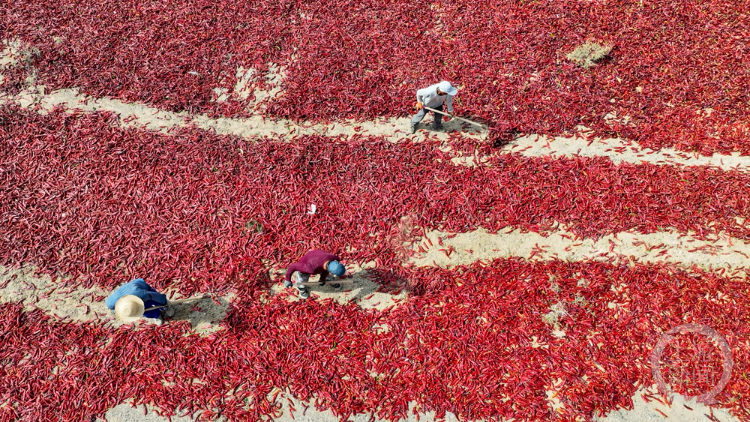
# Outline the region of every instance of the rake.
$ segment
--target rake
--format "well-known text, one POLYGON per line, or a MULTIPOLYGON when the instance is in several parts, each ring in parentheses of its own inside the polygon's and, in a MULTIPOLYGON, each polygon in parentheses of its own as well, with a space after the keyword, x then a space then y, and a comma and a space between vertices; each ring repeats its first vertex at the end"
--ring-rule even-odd
POLYGON ((434 109, 429 107, 423 106, 424 109, 428 110, 453 118, 457 119, 464 122, 478 126, 483 129, 488 129, 488 127, 487 126, 470 120, 463 118, 447 113, 434 109))

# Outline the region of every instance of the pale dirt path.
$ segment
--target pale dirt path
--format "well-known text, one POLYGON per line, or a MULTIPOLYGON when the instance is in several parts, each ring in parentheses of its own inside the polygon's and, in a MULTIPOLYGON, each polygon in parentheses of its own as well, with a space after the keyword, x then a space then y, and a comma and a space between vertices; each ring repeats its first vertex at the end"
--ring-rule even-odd
MULTIPOLYGON (((389 307, 396 306, 407 299, 407 294, 403 290, 400 294, 395 294, 377 291, 380 285, 370 280, 368 276, 368 270, 375 267, 374 261, 361 265, 346 265, 348 277, 344 280, 354 283, 341 283, 342 291, 337 291, 328 284, 324 286, 312 285, 308 287, 311 294, 310 298, 319 300, 330 299, 344 305, 353 302, 363 309, 370 309, 381 311, 389 307)), ((284 288, 280 281, 285 278, 286 268, 275 268, 271 270, 273 280, 279 280, 271 288, 271 294, 284 294, 285 299, 292 302, 305 299, 299 298, 296 288, 284 288)), ((311 282, 319 282, 319 276, 314 275, 309 278, 311 282)), ((327 283, 335 282, 332 275, 327 281, 327 283)))
MULTIPOLYGON (((104 300, 111 292, 99 288, 63 287, 55 283, 47 276, 34 276, 31 269, 12 269, 0 266, 0 303, 23 303, 26 310, 40 309, 51 316, 72 322, 85 322, 103 319, 109 327, 118 327, 123 325, 105 305, 104 300)), ((189 321, 194 332, 200 335, 207 335, 220 329, 219 323, 225 318, 229 303, 234 296, 215 297, 220 304, 216 304, 210 297, 194 302, 174 305, 175 314, 171 319, 189 321)), ((144 319, 142 323, 154 323, 156 320, 144 319)), ((181 299, 178 294, 171 299, 181 299)), ((173 292, 166 291, 168 298, 173 292)))
MULTIPOLYGON (((108 325, 115 327, 123 325, 105 305, 104 300, 111 292, 100 288, 64 287, 52 282, 51 277, 34 275, 31 268, 13 269, 0 266, 0 303, 23 303, 27 310, 37 308, 52 316, 74 322, 84 322, 96 320, 105 320, 108 325)), ((364 309, 382 310, 406 300, 406 292, 395 294, 375 291, 381 286, 367 278, 367 269, 374 267, 371 263, 364 266, 349 265, 348 270, 351 275, 347 280, 354 280, 353 284, 343 284, 342 291, 338 292, 328 285, 324 286, 310 286, 312 300, 330 299, 342 304, 353 302, 364 309)), ((191 322, 191 326, 197 334, 206 335, 220 329, 220 322, 225 318, 228 307, 234 296, 231 292, 228 296, 214 298, 221 304, 216 304, 210 297, 199 301, 174 305, 175 313, 173 320, 186 320, 191 322)), ((296 289, 286 289, 279 283, 274 283, 270 290, 271 295, 284 294, 285 299, 292 301, 299 300, 296 289)), ((166 289, 165 294, 175 300, 184 298, 166 289)), ((281 280, 284 276, 284 271, 276 269, 274 280, 281 280)), ((318 277, 314 275, 310 281, 317 281, 318 277)), ((154 321, 146 319, 143 323, 151 323, 154 321)))
MULTIPOLYGON (((282 403, 282 412, 281 416, 269 420, 277 422, 297 422, 301 421, 318 422, 338 422, 339 420, 330 410, 322 411, 316 410, 314 406, 308 403, 303 403, 282 393, 277 397, 277 402, 282 403), (288 398, 293 402, 294 410, 292 411, 286 399, 288 398)), ((129 403, 124 403, 110 409, 105 415, 106 422, 168 422, 168 418, 159 416, 147 405, 147 416, 143 412, 143 405, 133 409, 129 403)), ((416 415, 411 413, 401 422, 435 421, 435 412, 427 412, 416 415)), ((361 414, 348 419, 353 422, 370 422, 372 417, 368 414, 361 414)), ((171 418, 173 422, 193 422, 193 418, 189 416, 171 418)), ((446 413, 445 422, 458 422, 457 418, 452 413, 446 413)), ((372 422, 388 422, 383 419, 375 418, 372 422)), ((416 404, 410 402, 410 412, 416 404)), ((222 417, 219 421, 225 421, 222 417)), ((99 418, 98 422, 103 420, 99 418)))
POLYGON ((543 260, 558 259, 570 261, 581 261, 590 259, 602 261, 628 259, 644 263, 664 262, 685 267, 698 266, 707 269, 726 268, 731 271, 736 270, 744 271, 750 264, 750 245, 739 239, 721 235, 713 241, 705 241, 673 231, 666 231, 647 234, 630 231, 604 236, 596 241, 592 239, 577 239, 574 234, 561 227, 546 237, 534 232, 524 232, 519 229, 508 229, 492 234, 483 229, 465 233, 454 234, 437 231, 428 232, 426 237, 414 245, 416 255, 410 259, 416 266, 432 266, 447 267, 470 264, 480 260, 489 260, 500 258, 519 257, 532 260, 543 260), (420 248, 427 251, 420 253, 420 248))
MULTIPOLYGON (((687 401, 681 396, 675 395, 671 405, 662 404, 656 401, 645 401, 642 395, 646 390, 640 389, 632 397, 634 408, 630 410, 621 409, 615 410, 604 416, 592 418, 592 422, 704 422, 709 420, 705 415, 712 415, 720 422, 739 422, 739 419, 729 414, 726 410, 697 403, 693 400, 687 401)), ((282 405, 282 415, 271 420, 278 422, 291 422, 298 421, 321 422, 339 422, 330 410, 319 411, 307 402, 307 410, 300 401, 281 393, 277 399, 282 405), (287 400, 287 396, 292 401, 295 411, 291 410, 287 400)), ((147 406, 148 414, 144 415, 143 406, 134 408, 128 403, 124 403, 110 409, 105 415, 106 421, 111 422, 167 422, 168 418, 158 416, 147 406)), ((412 413, 415 404, 410 402, 410 412, 408 417, 400 422, 435 421, 435 412, 419 413, 418 417, 412 413)), ((361 414, 349 419, 353 422, 370 422, 370 414, 361 414)), ((195 420, 189 416, 170 418, 175 422, 190 422, 195 420)), ((458 422, 457 418, 451 413, 446 413, 445 422, 458 422)), ((375 418, 373 422, 387 422, 383 419, 375 418)), ((655 386, 651 391, 656 391, 655 386)))
MULTIPOLYGON (((247 139, 268 138, 289 138, 300 135, 345 136, 359 135, 381 137, 394 143, 406 139, 432 139, 446 141, 449 136, 448 131, 463 130, 464 136, 479 139, 486 137, 486 133, 480 133, 455 121, 444 123, 447 131, 435 132, 420 130, 414 135, 407 134, 408 118, 385 118, 374 121, 348 121, 326 124, 299 124, 286 120, 272 120, 257 116, 246 119, 221 118, 213 119, 203 115, 189 115, 185 112, 173 113, 138 103, 126 103, 119 100, 107 98, 94 99, 80 95, 76 89, 62 89, 46 94, 43 86, 36 86, 13 97, 0 94, 0 103, 15 103, 27 108, 39 103, 42 110, 48 111, 57 106, 63 106, 71 110, 80 110, 88 112, 110 111, 120 115, 122 127, 136 127, 168 133, 172 129, 191 125, 220 134, 240 136, 247 139)), ((750 171, 750 157, 734 153, 730 155, 716 154, 709 156, 692 155, 669 148, 656 151, 641 147, 635 142, 614 138, 605 139, 597 138, 591 142, 581 137, 550 137, 532 134, 519 137, 503 149, 501 153, 516 153, 528 157, 605 157, 616 163, 699 166, 710 166, 726 170, 750 171)), ((456 157, 452 162, 463 165, 477 165, 483 161, 481 156, 478 164, 472 157, 456 157)), ((427 128, 426 123, 419 128, 427 128)))
MULTIPOLYGON (((674 395, 671 405, 667 405, 654 401, 645 401, 642 395, 645 390, 638 390, 632 398, 634 405, 633 410, 626 410, 622 409, 613 411, 602 417, 595 417, 593 422, 660 422, 664 421, 675 422, 706 422, 710 420, 706 415, 711 415, 719 421, 724 422, 739 422, 739 419, 723 409, 704 405, 693 400, 686 401, 682 395, 674 395)), ((652 392, 658 391, 654 385, 651 389, 652 392)))
MULTIPOLYGON (((359 135, 382 137, 391 142, 397 142, 405 138, 423 139, 427 137, 434 139, 447 140, 450 135, 446 132, 426 132, 421 130, 415 135, 407 134, 409 119, 403 118, 384 118, 373 121, 358 122, 351 120, 327 124, 300 124, 287 120, 273 120, 256 115, 246 119, 234 118, 211 118, 203 114, 191 115, 186 112, 173 113, 143 104, 133 103, 126 103, 117 99, 103 98, 94 99, 80 94, 77 89, 61 89, 47 93, 44 86, 38 85, 29 88, 14 96, 0 95, 0 103, 15 103, 27 109, 38 104, 43 112, 51 111, 55 106, 63 106, 71 111, 76 110, 95 112, 110 111, 120 116, 122 127, 136 127, 167 133, 172 129, 183 127, 190 125, 222 135, 235 135, 247 139, 268 138, 289 138, 302 135, 318 135, 330 137, 359 135)), ((444 125, 448 130, 461 128, 459 123, 452 121, 444 125)), ((466 136, 479 138, 479 134, 466 130, 466 136)))
POLYGON ((549 137, 537 135, 526 135, 518 138, 510 143, 507 151, 529 157, 549 156, 554 157, 607 157, 616 164, 625 163, 647 163, 661 165, 710 166, 726 170, 750 171, 750 156, 741 156, 737 152, 729 155, 723 154, 715 154, 708 156, 687 153, 670 148, 655 150, 639 146, 636 142, 615 138, 602 139, 598 138, 589 141, 581 137, 549 137))

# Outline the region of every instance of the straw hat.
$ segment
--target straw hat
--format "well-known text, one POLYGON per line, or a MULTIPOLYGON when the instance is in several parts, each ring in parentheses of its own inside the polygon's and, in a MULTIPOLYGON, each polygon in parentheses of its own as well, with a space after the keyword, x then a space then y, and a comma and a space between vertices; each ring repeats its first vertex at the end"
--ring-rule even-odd
POLYGON ((135 321, 141 318, 144 314, 145 308, 143 300, 134 295, 126 295, 118 299, 115 305, 115 314, 118 319, 126 323, 135 321))

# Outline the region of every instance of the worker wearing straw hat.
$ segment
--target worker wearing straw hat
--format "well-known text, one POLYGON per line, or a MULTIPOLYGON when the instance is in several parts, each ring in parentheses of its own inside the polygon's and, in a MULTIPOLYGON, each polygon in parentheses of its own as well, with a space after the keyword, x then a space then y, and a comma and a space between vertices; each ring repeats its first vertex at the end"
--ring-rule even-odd
MULTIPOLYGON (((327 276, 330 273, 340 277, 345 274, 345 267, 340 262, 340 257, 321 250, 313 250, 304 255, 299 261, 290 265, 285 275, 284 286, 289 287, 296 286, 301 297, 306 300, 309 296, 309 289, 302 283, 307 283, 311 274, 320 274, 320 285, 325 285, 327 276)), ((337 283, 331 283, 331 287, 337 290, 341 290, 341 285, 337 283)))
MULTIPOLYGON (((439 111, 443 111, 443 103, 447 108, 448 112, 452 114, 453 110, 452 100, 457 93, 457 89, 450 84, 447 80, 417 91, 417 102, 416 107, 419 111, 411 118, 410 129, 410 133, 415 133, 417 124, 425 117, 427 110, 423 107, 428 107, 439 111)), ((433 112, 434 116, 433 130, 439 130, 442 126, 442 114, 433 112)))
POLYGON ((143 279, 135 279, 121 286, 116 290, 106 299, 105 303, 108 308, 114 311, 117 318, 125 322, 133 322, 142 317, 157 319, 161 324, 162 320, 162 311, 169 317, 174 316, 174 309, 170 307, 166 295, 160 293, 147 284, 143 279), (151 309, 149 308, 160 307, 159 309, 151 309))

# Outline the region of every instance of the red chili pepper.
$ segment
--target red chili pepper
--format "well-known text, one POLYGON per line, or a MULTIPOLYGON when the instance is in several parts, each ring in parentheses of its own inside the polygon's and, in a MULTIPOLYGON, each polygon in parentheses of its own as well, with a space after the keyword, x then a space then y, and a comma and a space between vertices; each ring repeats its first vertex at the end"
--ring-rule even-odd
MULTIPOLYGON (((273 386, 285 387, 300 399, 314 398, 343 417, 377 408, 386 419, 405 418, 410 400, 438 414, 449 411, 468 419, 506 418, 540 420, 552 418, 543 390, 551 379, 564 379, 559 395, 571 420, 629 404, 634 384, 651 376, 643 363, 652 337, 683 319, 707 318, 722 332, 731 333, 738 362, 746 362, 747 327, 721 315, 746 315, 746 285, 713 272, 689 272, 661 265, 497 260, 453 270, 406 268, 398 244, 437 229, 457 234, 482 228, 493 234, 510 227, 546 233, 563 222, 581 239, 629 230, 651 232, 667 227, 706 238, 721 231, 746 240, 750 231, 734 217, 748 215, 747 175, 708 168, 615 164, 604 158, 547 159, 495 154, 514 126, 527 133, 558 134, 583 122, 595 129, 590 136, 617 133, 654 148, 669 146, 696 153, 749 151, 745 81, 746 55, 742 55, 748 16, 724 13, 722 5, 656 2, 645 12, 628 4, 596 3, 583 12, 552 2, 528 6, 517 2, 436 4, 437 12, 462 33, 422 33, 422 4, 333 2, 323 11, 310 2, 148 3, 109 1, 84 6, 65 0, 53 3, 18 0, 3 19, 13 38, 41 49, 31 64, 3 70, 5 94, 20 90, 34 68, 49 89, 79 87, 88 94, 150 103, 164 109, 232 116, 247 115, 244 101, 214 102, 213 87, 233 87, 238 66, 251 66, 265 77, 270 62, 286 65, 285 94, 266 104, 266 116, 314 120, 398 115, 391 109, 431 82, 417 75, 441 74, 466 86, 458 96, 467 113, 496 123, 490 144, 454 135, 446 143, 455 150, 489 155, 486 165, 471 169, 454 166, 438 141, 391 143, 380 138, 303 136, 248 141, 194 129, 175 130, 171 135, 116 127, 113 114, 40 114, 7 105, 0 107, 0 264, 34 264, 46 275, 70 274, 73 279, 53 281, 71 289, 81 285, 111 288, 144 273, 159 290, 168 285, 183 293, 236 291, 224 329, 206 339, 188 334, 186 324, 114 329, 91 323, 79 324, 21 310, 23 302, 0 306, 1 401, 19 405, 0 408, 0 419, 79 420, 102 414, 127 396, 167 414, 177 408, 201 411, 204 418, 258 419, 278 411, 264 400, 273 386), (399 306, 384 313, 331 302, 288 303, 265 292, 271 278, 255 274, 266 264, 281 266, 313 247, 331 248, 351 262, 377 261, 372 278, 386 290, 407 288, 411 295, 399 306), (575 34, 557 34, 545 21, 588 34, 614 33, 644 42, 617 45, 608 60, 584 71, 561 57, 584 40, 575 34), (560 301, 569 315, 558 318, 567 339, 557 339, 541 317, 560 301), (429 39, 437 39, 450 63, 409 53, 429 39), (414 229, 400 237, 391 230, 405 214, 413 220, 414 229), (705 298, 710 291, 738 295, 721 306, 705 298), (235 386, 232 373, 248 378, 248 388, 227 395, 235 386), (313 198, 321 208, 313 220, 304 213, 313 198), (601 118, 610 112, 633 119, 631 124, 601 118), (549 274, 555 274, 560 293, 547 289, 549 274), (371 332, 375 322, 388 323, 389 332, 371 332), (692 46, 688 54, 673 54, 675 46, 692 46), (577 287, 578 271, 589 281, 588 287, 577 287), (325 168, 323 158, 337 164, 336 172, 325 168), (615 280, 627 289, 619 293, 610 288, 615 280), (684 80, 691 80, 691 96, 685 96, 684 80), (531 335, 548 348, 530 346, 531 335), (339 228, 323 242, 317 235, 339 228), (695 105, 715 108, 708 116, 695 105), (323 85, 331 95, 313 95, 323 85), (64 373, 50 381, 55 366, 64 373), (387 66, 372 57, 390 57, 387 66), (615 311, 601 304, 622 303, 615 311)), ((729 384, 725 404, 747 419, 745 383, 729 384)), ((263 76, 255 84, 269 87, 263 76)))

